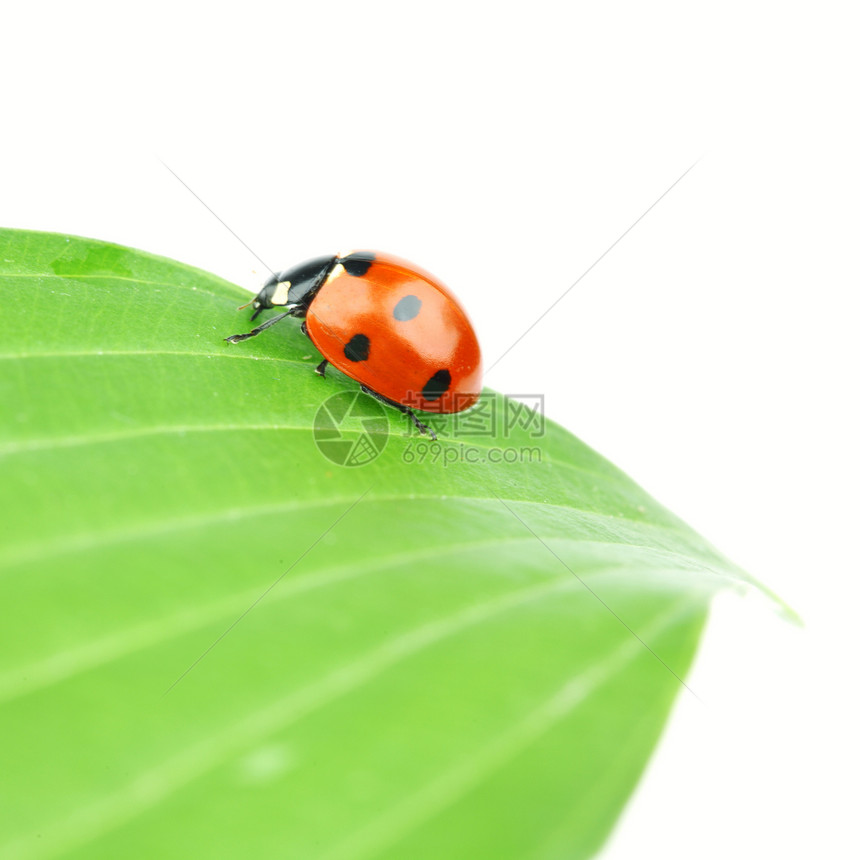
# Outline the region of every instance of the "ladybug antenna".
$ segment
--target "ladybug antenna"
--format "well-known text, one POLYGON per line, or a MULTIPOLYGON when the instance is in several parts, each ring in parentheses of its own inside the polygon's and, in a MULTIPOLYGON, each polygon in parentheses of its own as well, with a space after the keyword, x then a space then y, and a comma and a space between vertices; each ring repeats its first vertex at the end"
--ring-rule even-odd
POLYGON ((254 299, 251 299, 251 300, 244 304, 236 308, 237 312, 243 310, 248 307, 253 303, 254 299))

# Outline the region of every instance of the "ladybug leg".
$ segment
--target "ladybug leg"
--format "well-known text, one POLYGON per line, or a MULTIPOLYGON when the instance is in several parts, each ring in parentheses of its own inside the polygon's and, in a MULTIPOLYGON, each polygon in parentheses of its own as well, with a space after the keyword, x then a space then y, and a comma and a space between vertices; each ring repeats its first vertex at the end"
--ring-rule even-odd
POLYGON ((225 341, 232 343, 237 343, 256 336, 266 329, 270 327, 286 317, 291 316, 291 312, 287 311, 277 315, 269 319, 249 332, 242 334, 236 334, 225 338, 225 341))
POLYGON ((393 404, 395 407, 410 418, 414 425, 422 435, 429 435, 432 441, 437 441, 437 436, 433 429, 428 425, 422 422, 415 414, 411 408, 397 404, 393 404))
POLYGON ((437 441, 437 436, 433 429, 428 425, 419 420, 411 408, 399 405, 396 407, 405 414, 408 415, 419 432, 425 435, 429 435, 432 441, 437 441))
POLYGON ((429 435, 433 441, 437 441, 437 437, 432 428, 425 424, 417 417, 412 409, 389 399, 379 394, 365 386, 361 385, 361 390, 377 399, 381 402, 398 410, 409 417, 421 434, 429 435))
MULTIPOLYGON (((326 368, 329 363, 328 359, 323 359, 315 369, 315 373, 325 378, 325 374, 326 368)), ((301 332, 306 336, 310 338, 307 328, 307 322, 303 320, 301 327, 301 332)))

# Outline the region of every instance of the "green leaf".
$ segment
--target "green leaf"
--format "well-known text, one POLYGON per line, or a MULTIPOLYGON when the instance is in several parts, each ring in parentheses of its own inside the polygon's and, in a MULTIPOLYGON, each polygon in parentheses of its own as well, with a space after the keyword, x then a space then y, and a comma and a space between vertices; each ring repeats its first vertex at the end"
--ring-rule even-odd
POLYGON ((495 436, 429 419, 440 434, 438 446, 410 434, 404 417, 356 393, 356 384, 333 370, 324 381, 312 372, 320 358, 292 320, 237 346, 222 339, 250 328, 243 290, 203 271, 116 245, 57 235, 0 230, 0 357, 2 541, 0 559, 0 856, 28 858, 521 858, 590 857, 604 841, 652 751, 695 650, 712 593, 747 578, 598 454, 550 422, 541 436, 514 404, 486 391, 477 418, 497 421, 495 436), (364 453, 383 452, 361 467, 338 466, 316 444, 338 457, 367 431, 364 453), (497 448, 514 462, 486 463, 497 448))

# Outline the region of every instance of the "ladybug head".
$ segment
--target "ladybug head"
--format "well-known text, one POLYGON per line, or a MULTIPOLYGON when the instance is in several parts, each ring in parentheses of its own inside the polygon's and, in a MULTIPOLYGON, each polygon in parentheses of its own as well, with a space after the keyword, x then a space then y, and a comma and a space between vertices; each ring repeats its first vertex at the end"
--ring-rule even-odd
POLYGON ((274 307, 285 307, 297 316, 304 316, 314 296, 322 286, 338 257, 319 257, 305 262, 288 270, 275 274, 267 281, 254 299, 250 303, 255 309, 252 320, 262 311, 274 307))

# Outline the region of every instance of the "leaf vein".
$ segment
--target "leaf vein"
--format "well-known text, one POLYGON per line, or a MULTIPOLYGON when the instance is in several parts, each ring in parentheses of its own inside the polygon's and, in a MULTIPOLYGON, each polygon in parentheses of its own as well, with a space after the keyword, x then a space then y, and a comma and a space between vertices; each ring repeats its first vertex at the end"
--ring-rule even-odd
POLYGON ((470 628, 484 624, 500 614, 577 586, 576 580, 569 578, 528 587, 441 618, 394 637, 313 683, 254 713, 135 778, 132 782, 86 807, 79 808, 64 819, 41 828, 42 839, 26 836, 6 845, 1 854, 30 860, 55 855, 92 842, 137 817, 248 747, 373 681, 401 662, 470 628))
MULTIPOLYGON (((312 508, 325 508, 342 505, 355 500, 348 497, 328 497, 324 499, 226 509, 197 516, 154 521, 132 528, 122 528, 101 532, 95 535, 83 534, 66 535, 52 541, 33 541, 8 548, 5 554, 0 556, 0 568, 58 557, 112 545, 151 539, 221 523, 238 522, 250 518, 312 508)), ((608 520, 639 529, 667 532, 679 537, 689 537, 686 532, 668 525, 625 518, 602 512, 590 511, 567 504, 500 497, 512 503, 563 510, 582 519, 608 520)), ((440 495, 412 493, 408 495, 394 494, 369 497, 369 501, 405 503, 412 501, 440 501, 440 495)), ((472 495, 457 496, 457 501, 497 503, 500 498, 472 495)), ((639 546, 619 539, 609 543, 623 543, 627 546, 639 546)), ((642 546, 646 549, 669 549, 642 546)))
MULTIPOLYGON (((398 843, 423 824, 473 791, 582 705, 587 699, 635 660, 646 653, 635 639, 628 639, 584 673, 573 677, 518 723, 495 737, 463 761, 450 768, 336 846, 324 855, 324 860, 358 860, 375 855, 398 843)), ((642 631, 643 637, 653 640, 687 615, 698 604, 685 599, 660 615, 642 631)))

